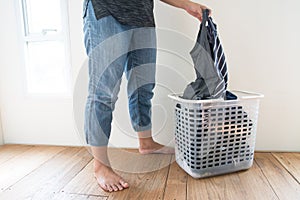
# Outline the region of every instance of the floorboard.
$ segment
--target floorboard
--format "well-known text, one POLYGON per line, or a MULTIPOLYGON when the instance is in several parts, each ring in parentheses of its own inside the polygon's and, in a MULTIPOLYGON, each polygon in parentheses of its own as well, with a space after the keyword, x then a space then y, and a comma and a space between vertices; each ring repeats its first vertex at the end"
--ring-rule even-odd
POLYGON ((280 200, 299 200, 300 198, 300 186, 299 184, 290 174, 278 161, 275 157, 273 157, 271 153, 257 153, 256 156, 256 161, 259 166, 261 169, 264 175, 267 179, 269 183, 280 200))
POLYGON ((72 180, 63 189, 64 192, 69 193, 96 195, 106 196, 110 199, 142 199, 146 193, 149 199, 162 199, 167 178, 170 160, 172 156, 168 155, 142 155, 138 154, 137 150, 130 150, 110 149, 109 153, 112 165, 121 176, 130 183, 130 188, 117 193, 108 193, 101 190, 97 184, 93 174, 93 162, 91 162, 72 180))
POLYGON ((116 165, 118 163, 119 174, 126 180, 130 183, 130 187, 122 192, 115 193, 109 194, 108 200, 116 200, 123 199, 138 200, 147 198, 148 199, 163 199, 164 191, 166 184, 172 155, 153 154, 149 155, 143 155, 139 154, 137 150, 126 150, 118 153, 119 156, 115 156, 115 158, 120 158, 119 162, 115 162, 116 165))
POLYGON ((29 149, 33 147, 34 146, 28 145, 2 145, 4 146, 0 146, 0 165, 6 162, 14 157, 19 155, 20 154, 25 152, 29 149))
POLYGON ((45 162, 50 159, 65 148, 66 147, 59 147, 39 146, 35 146, 23 152, 20 152, 19 155, 16 155, 9 160, 9 162, 6 162, 1 165, 0 166, 0 186, 1 190, 5 190, 37 168, 45 162))
POLYGON ((174 160, 175 156, 154 154, 150 155, 140 155, 136 149, 124 149, 110 148, 108 152, 113 168, 130 184, 130 188, 116 193, 107 193, 100 189, 93 174, 93 159, 87 148, 81 147, 76 147, 9 145, 0 146, 0 199, 15 200, 31 199, 37 200, 127 200, 143 199, 148 200, 215 200, 219 199, 228 200, 300 200, 300 153, 256 153, 253 165, 250 169, 238 172, 208 178, 194 179, 178 166, 174 160))
POLYGON ((85 194, 97 196, 104 196, 108 197, 110 193, 105 192, 99 188, 99 187, 93 174, 93 161, 90 161, 84 168, 84 169, 79 172, 62 190, 63 192, 68 193, 81 194, 85 194))
POLYGON ((187 186, 188 190, 187 195, 188 193, 187 199, 191 200, 202 199, 213 200, 217 199, 228 200, 256 200, 254 199, 261 200, 264 196, 263 200, 274 199, 278 199, 276 195, 271 188, 268 183, 267 179, 265 178, 257 164, 254 162, 253 166, 248 170, 227 174, 209 178, 199 179, 195 179, 189 176, 188 179, 188 184, 187 186))
POLYGON ((276 157, 276 158, 285 168, 295 179, 300 185, 300 153, 272 153, 272 155, 276 157))
POLYGON ((94 195, 96 196, 92 195, 78 194, 72 194, 61 192, 59 192, 59 193, 54 196, 53 195, 53 200, 107 200, 107 197, 106 196, 94 195))
POLYGON ((0 193, 0 199, 18 200, 25 199, 38 199, 36 200, 45 199, 53 199, 53 196, 62 188, 91 160, 91 156, 86 150, 85 148, 79 148, 71 147, 73 148, 68 148, 62 151, 28 175, 10 187, 0 193))
POLYGON ((186 199, 187 191, 187 182, 188 176, 177 164, 174 159, 174 161, 170 166, 167 182, 164 195, 164 199, 167 200, 182 200, 186 199))

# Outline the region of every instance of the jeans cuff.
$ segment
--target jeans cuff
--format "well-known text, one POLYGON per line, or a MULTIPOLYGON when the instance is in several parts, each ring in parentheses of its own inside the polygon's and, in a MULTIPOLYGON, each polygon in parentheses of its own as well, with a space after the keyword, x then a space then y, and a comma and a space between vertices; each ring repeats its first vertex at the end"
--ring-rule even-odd
POLYGON ((133 126, 134 131, 136 132, 140 132, 148 130, 151 130, 152 126, 152 123, 149 124, 145 126, 137 126, 139 125, 133 126))
POLYGON ((92 138, 87 135, 86 136, 86 145, 89 146, 98 146, 96 147, 108 146, 109 140, 106 136, 102 136, 102 138, 92 138))
POLYGON ((108 146, 108 142, 91 142, 87 144, 87 146, 91 146, 100 147, 108 146))

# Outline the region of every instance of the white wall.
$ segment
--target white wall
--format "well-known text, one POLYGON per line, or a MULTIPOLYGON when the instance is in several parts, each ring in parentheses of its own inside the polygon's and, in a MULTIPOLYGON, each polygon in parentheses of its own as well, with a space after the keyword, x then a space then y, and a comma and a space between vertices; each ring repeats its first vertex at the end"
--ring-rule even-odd
POLYGON ((0 145, 4 144, 3 143, 3 133, 1 119, 1 109, 0 112, 0 145))
MULTIPOLYGON (((250 1, 229 0, 225 1, 212 1, 205 0, 201 1, 213 9, 213 16, 218 25, 221 38, 227 57, 230 74, 230 88, 259 92, 266 96, 261 103, 256 150, 300 151, 300 119, 297 114, 300 113, 300 105, 297 101, 300 96, 300 91, 296 86, 300 85, 300 79, 298 75, 300 71, 298 58, 300 39, 299 12, 300 2, 296 0, 278 1, 280 0, 250 1)), ((57 127, 52 127, 42 121, 39 117, 42 113, 36 112, 42 109, 44 104, 39 101, 32 103, 30 108, 25 108, 22 103, 25 99, 20 92, 23 85, 14 83, 12 77, 22 80, 22 63, 19 52, 17 19, 14 13, 14 1, 4 1, 0 2, 0 23, 3 28, 0 33, 0 106, 2 110, 2 119, 5 143, 40 143, 81 145, 72 123, 72 103, 70 99, 60 100, 59 106, 64 108, 64 114, 57 116, 61 109, 53 107, 50 114, 55 126, 59 126, 60 131, 57 131, 57 127), (30 123, 24 123, 28 112, 32 112, 32 108, 36 115, 30 123), (39 127, 34 127, 34 121, 38 121, 39 127), (18 110, 20 114, 16 115, 12 110, 18 110), (38 134, 42 130, 47 129, 44 134, 38 134)), ((170 102, 166 96, 171 91, 181 92, 186 83, 194 77, 187 50, 191 48, 193 44, 189 38, 194 39, 197 33, 199 24, 197 20, 189 16, 185 12, 156 1, 155 12, 158 31, 158 44, 159 48, 167 47, 179 50, 186 60, 161 50, 158 54, 158 62, 156 95, 154 101, 154 128, 159 141, 168 143, 172 133, 173 121, 170 113, 170 102), (169 41, 168 33, 165 29, 169 30, 173 40, 169 41), (184 76, 186 80, 181 80, 180 76, 184 76)), ((82 39, 82 25, 81 12, 82 0, 69 0, 71 49, 73 82, 76 83, 77 76, 80 71, 86 57, 84 51, 82 39)), ((113 129, 112 140, 112 145, 135 147, 137 143, 133 132, 130 127, 128 118, 125 91, 122 91, 119 96, 113 129)), ((85 86, 81 84, 81 94, 75 100, 75 114, 82 111, 82 107, 77 105, 84 102, 85 86)), ((86 74, 80 73, 79 80, 86 84, 86 74)), ((82 115, 77 115, 76 120, 82 121, 82 115)))

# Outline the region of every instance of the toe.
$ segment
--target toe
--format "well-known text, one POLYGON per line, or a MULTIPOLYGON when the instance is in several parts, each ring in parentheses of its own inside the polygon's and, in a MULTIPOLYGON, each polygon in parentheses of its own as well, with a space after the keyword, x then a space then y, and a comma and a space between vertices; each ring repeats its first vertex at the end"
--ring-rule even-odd
POLYGON ((106 185, 107 184, 99 184, 102 189, 107 192, 109 191, 106 185))
POLYGON ((123 188, 128 188, 129 186, 129 184, 123 180, 118 181, 120 182, 121 186, 123 186, 123 188))
POLYGON ((112 187, 112 188, 115 192, 119 190, 117 186, 115 185, 110 186, 112 187))
POLYGON ((119 183, 117 184, 116 185, 120 191, 123 190, 123 186, 119 183))
POLYGON ((110 185, 106 185, 108 192, 113 192, 114 191, 112 187, 110 185))

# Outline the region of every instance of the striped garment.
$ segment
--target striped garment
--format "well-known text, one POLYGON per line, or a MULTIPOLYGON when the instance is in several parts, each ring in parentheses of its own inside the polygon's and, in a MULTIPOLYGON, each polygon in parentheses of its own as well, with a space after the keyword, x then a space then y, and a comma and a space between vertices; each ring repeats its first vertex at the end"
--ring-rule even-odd
POLYGON ((212 58, 214 61, 214 65, 217 70, 220 74, 219 74, 223 79, 221 83, 217 85, 217 92, 212 96, 217 96, 218 94, 218 92, 222 92, 226 91, 228 83, 228 73, 225 55, 219 38, 218 36, 216 24, 214 24, 211 17, 209 17, 208 20, 208 34, 211 39, 210 45, 213 52, 212 53, 212 58))
POLYGON ((192 99, 196 100, 205 99, 213 99, 222 98, 226 99, 226 92, 228 81, 228 75, 226 61, 223 49, 219 39, 216 26, 213 22, 211 17, 208 17, 208 11, 204 11, 203 18, 197 38, 197 42, 190 53, 193 60, 197 78, 194 82, 190 83, 186 88, 182 97, 186 99, 192 99))

